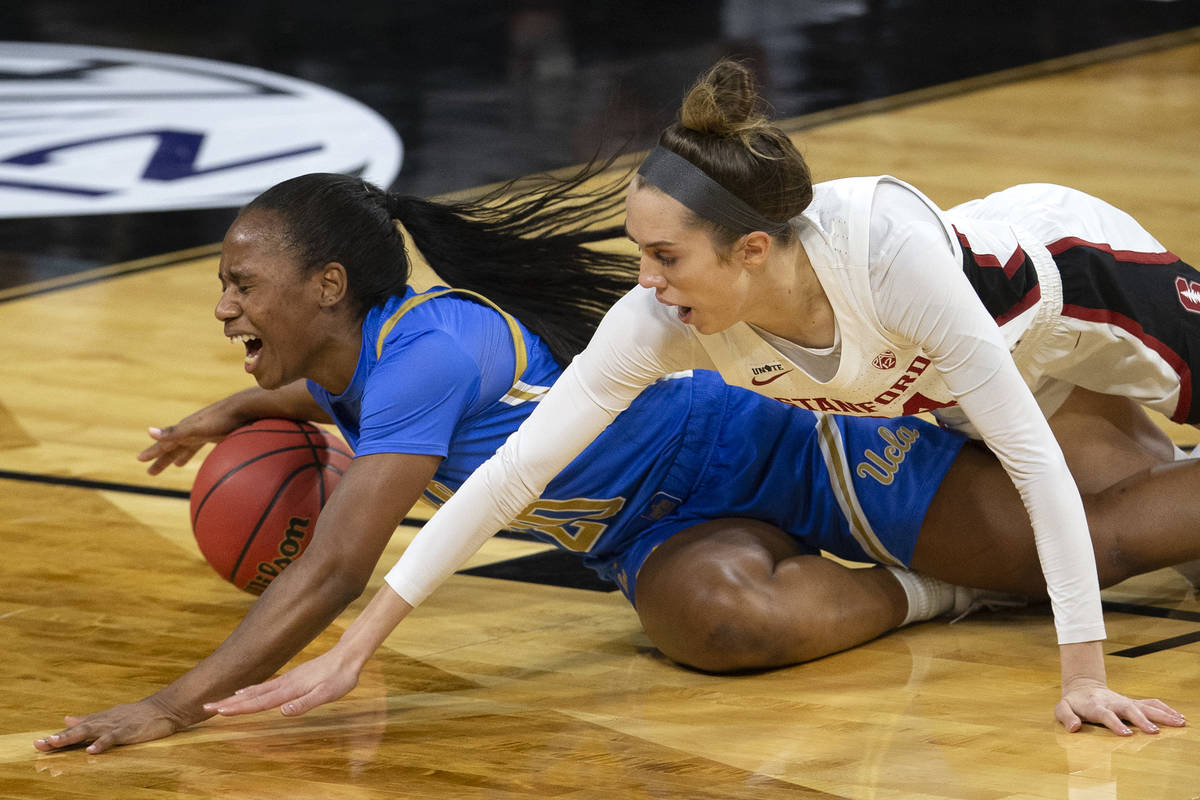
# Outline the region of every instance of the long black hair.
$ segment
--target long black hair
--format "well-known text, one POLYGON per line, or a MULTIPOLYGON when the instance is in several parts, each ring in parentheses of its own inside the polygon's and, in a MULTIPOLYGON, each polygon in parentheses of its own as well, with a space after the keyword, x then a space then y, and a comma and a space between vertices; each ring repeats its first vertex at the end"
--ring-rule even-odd
POLYGON ((283 243, 297 254, 306 269, 317 269, 334 260, 346 267, 350 296, 360 315, 407 289, 411 267, 396 221, 401 222, 430 266, 447 285, 480 293, 514 316, 543 339, 561 366, 585 347, 604 312, 636 283, 637 263, 632 255, 587 246, 594 243, 625 236, 620 223, 628 174, 604 177, 609 162, 592 162, 566 179, 545 175, 509 182, 472 201, 437 201, 389 193, 357 177, 323 172, 303 175, 275 185, 250 202, 240 213, 263 209, 280 215, 283 243))

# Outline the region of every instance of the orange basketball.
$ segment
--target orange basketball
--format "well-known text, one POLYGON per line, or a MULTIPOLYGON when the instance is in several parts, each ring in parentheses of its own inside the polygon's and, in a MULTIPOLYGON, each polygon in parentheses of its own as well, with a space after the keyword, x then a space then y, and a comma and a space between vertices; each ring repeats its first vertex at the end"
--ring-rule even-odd
POLYGON ((284 419, 261 419, 237 429, 211 451, 200 468, 190 494, 192 528, 201 553, 220 576, 251 594, 260 594, 278 573, 303 553, 314 530, 318 514, 353 458, 349 448, 338 438, 309 423, 284 419))

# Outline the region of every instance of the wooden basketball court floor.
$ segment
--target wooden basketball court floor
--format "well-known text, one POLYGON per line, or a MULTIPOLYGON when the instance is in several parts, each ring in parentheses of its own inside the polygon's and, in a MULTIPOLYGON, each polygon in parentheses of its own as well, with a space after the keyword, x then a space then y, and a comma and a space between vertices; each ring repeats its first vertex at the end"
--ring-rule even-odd
MULTIPOLYGON (((149 442, 144 427, 172 422, 200 405, 247 385, 236 353, 210 314, 218 293, 215 246, 95 271, 1 297, 0 476, 0 797, 7 798, 607 798, 1200 798, 1200 734, 1195 727, 1121 739, 1095 727, 1068 736, 1052 720, 1059 673, 1049 613, 1041 608, 921 624, 814 663, 755 675, 713 676, 680 669, 655 652, 621 595, 457 574, 392 635, 349 698, 295 720, 274 714, 212 720, 167 739, 92 756, 80 751, 39 755, 31 740, 61 728, 61 718, 144 697, 201 659, 231 630, 253 601, 211 573, 191 541, 186 495, 197 464, 151 480, 133 456, 149 442), (128 491, 131 486, 166 490, 162 496, 128 491)), ((1191 31, 788 122, 819 179, 886 172, 910 180, 944 206, 1025 180, 1061 182, 1098 194, 1129 211, 1188 262, 1200 265, 1200 31, 1191 31)), ((1106 591, 1110 682, 1126 693, 1164 698, 1200 724, 1200 602, 1178 574, 1161 570, 1106 591)), ((546 549, 527 542, 495 538, 471 562, 491 563, 546 549)), ((372 592, 413 532, 401 527, 371 585, 372 592)), ((300 657, 329 648, 362 600, 300 657)), ((1168 427, 1182 444, 1195 443, 1193 431, 1168 427)))

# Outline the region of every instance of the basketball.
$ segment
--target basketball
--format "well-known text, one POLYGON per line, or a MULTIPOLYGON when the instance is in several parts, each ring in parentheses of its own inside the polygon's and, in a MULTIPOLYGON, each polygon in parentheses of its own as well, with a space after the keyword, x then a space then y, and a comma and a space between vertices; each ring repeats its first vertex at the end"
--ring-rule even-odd
POLYGON ((285 419, 261 419, 239 428, 215 446, 201 465, 190 494, 192 530, 202 555, 218 574, 244 591, 259 595, 284 568, 301 555, 309 543, 319 513, 353 458, 349 448, 338 438, 309 423, 285 419))

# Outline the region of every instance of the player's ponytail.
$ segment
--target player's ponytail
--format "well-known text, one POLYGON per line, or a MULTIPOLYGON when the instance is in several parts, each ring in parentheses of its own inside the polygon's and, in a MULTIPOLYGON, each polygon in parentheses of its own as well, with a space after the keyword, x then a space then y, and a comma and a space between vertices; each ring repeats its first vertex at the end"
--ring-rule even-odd
POLYGON ((478 292, 514 315, 544 340, 562 366, 585 347, 601 318, 611 305, 637 283, 637 261, 632 255, 589 246, 602 241, 625 238, 621 221, 628 174, 601 177, 605 164, 591 164, 568 178, 540 176, 508 183, 473 201, 439 202, 412 197, 393 197, 391 208, 433 270, 449 285, 478 292))
POLYGON ((565 180, 546 177, 510 182, 476 200, 440 202, 389 193, 353 176, 323 173, 300 176, 270 187, 242 210, 268 210, 279 214, 282 238, 309 270, 336 260, 347 269, 350 295, 360 313, 406 291, 411 267, 396 220, 400 221, 432 269, 450 286, 479 292, 513 315, 543 339, 562 366, 585 347, 604 312, 636 283, 637 265, 634 256, 591 248, 592 243, 624 237, 623 227, 615 224, 622 212, 626 176, 598 178, 608 163, 592 165, 565 180))

